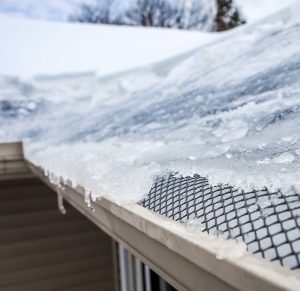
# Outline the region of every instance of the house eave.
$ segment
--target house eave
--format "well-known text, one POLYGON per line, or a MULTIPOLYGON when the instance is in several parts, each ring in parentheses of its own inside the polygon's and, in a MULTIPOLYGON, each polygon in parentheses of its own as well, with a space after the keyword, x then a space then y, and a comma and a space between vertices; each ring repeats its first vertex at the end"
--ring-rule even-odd
MULTIPOLYGON (((65 199, 100 228, 118 242, 122 244, 133 254, 156 272, 176 288, 180 290, 231 290, 235 289, 242 290, 300 290, 300 273, 285 268, 276 263, 269 262, 258 255, 247 253, 237 258, 225 258, 221 260, 217 258, 220 250, 230 249, 230 242, 221 238, 215 237, 158 215, 134 203, 119 204, 107 197, 103 197, 92 203, 93 211, 85 204, 84 187, 73 187, 71 183, 67 181, 59 188, 59 192, 65 199)), ((57 191, 57 185, 53 184, 42 168, 35 165, 30 160, 24 160, 28 168, 38 177, 52 188, 57 191)))
MULTIPOLYGON (((252 290, 256 289, 263 290, 300 290, 300 277, 297 271, 291 271, 275 263, 270 262, 257 255, 247 253, 238 258, 225 258, 221 260, 217 258, 220 249, 228 249, 229 242, 221 238, 214 237, 193 228, 189 228, 179 223, 152 212, 134 203, 118 204, 107 197, 103 197, 92 203, 93 211, 86 205, 84 197, 84 187, 73 188, 70 182, 66 182, 60 190, 64 198, 105 232, 129 249, 132 253, 180 290, 201 290, 226 290, 231 287, 241 290, 252 290)), ((54 189, 58 186, 53 185, 42 169, 27 161, 29 168, 41 179, 54 189)))

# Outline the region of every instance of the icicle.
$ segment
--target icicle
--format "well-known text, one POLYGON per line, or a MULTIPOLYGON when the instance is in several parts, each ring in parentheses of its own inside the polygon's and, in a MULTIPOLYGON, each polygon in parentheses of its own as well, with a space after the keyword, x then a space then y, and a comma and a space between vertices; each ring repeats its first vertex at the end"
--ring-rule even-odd
POLYGON ((58 187, 56 188, 57 190, 57 198, 58 208, 61 214, 65 215, 66 214, 66 210, 63 203, 63 196, 61 190, 62 189, 58 187))
POLYGON ((92 206, 92 192, 89 190, 85 190, 85 202, 89 209, 93 212, 95 212, 94 208, 92 206))

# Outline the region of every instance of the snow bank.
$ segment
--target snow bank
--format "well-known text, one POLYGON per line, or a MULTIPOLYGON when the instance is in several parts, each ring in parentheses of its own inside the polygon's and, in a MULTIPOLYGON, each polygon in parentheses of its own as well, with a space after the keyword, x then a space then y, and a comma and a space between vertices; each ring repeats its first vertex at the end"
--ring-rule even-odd
POLYGON ((94 73, 52 77, 36 78, 28 82, 22 82, 16 78, 1 77, 0 95, 6 105, 1 108, 1 140, 24 139, 27 157, 51 172, 84 186, 93 193, 92 198, 107 194, 117 200, 136 200, 148 192, 155 176, 178 172, 183 175, 199 174, 207 177, 212 184, 226 183, 246 190, 267 187, 271 190, 300 191, 300 97, 300 5, 295 5, 257 25, 248 26, 222 34, 222 39, 216 39, 214 43, 204 45, 186 58, 181 57, 125 73, 103 78, 94 73))
POLYGON ((58 23, 20 19, 16 19, 0 16, 0 37, 1 41, 0 46, 0 73, 8 75, 26 78, 43 74, 49 75, 66 73, 98 71, 98 75, 106 75, 154 63, 194 49, 211 40, 213 36, 209 34, 165 29, 161 29, 99 25, 88 25, 69 23, 58 23))

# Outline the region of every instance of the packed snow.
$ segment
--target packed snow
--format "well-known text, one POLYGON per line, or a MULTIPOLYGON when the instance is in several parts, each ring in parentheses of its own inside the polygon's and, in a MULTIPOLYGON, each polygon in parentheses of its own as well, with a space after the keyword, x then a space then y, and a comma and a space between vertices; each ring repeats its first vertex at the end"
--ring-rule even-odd
POLYGON ((159 29, 105 25, 97 25, 66 23, 59 23, 21 19, 15 19, 0 15, 0 38, 5 41, 0 42, 0 74, 22 77, 26 79, 38 75, 50 75, 83 72, 92 72, 97 71, 98 76, 105 76, 127 70, 157 62, 184 53, 212 40, 214 35, 189 31, 181 31, 166 29, 159 29))
MULTIPOLYGON (((207 177, 212 184, 224 183, 246 190, 267 188, 271 190, 282 189, 283 192, 300 191, 300 110, 300 4, 296 4, 261 22, 217 35, 209 35, 207 43, 201 43, 201 33, 199 37, 199 48, 193 52, 150 65, 118 74, 103 76, 96 71, 77 74, 38 77, 26 80, 10 76, 2 76, 0 86, 1 133, 0 139, 4 141, 22 139, 25 143, 26 156, 36 164, 44 167, 47 172, 84 186, 92 199, 104 195, 120 201, 136 200, 148 192, 156 176, 176 172, 182 175, 198 174, 207 177)), ((119 59, 118 54, 112 48, 109 60, 119 59)), ((178 43, 184 42, 181 33, 177 31, 178 43)), ((128 52, 126 58, 135 57, 135 51, 128 52)), ((62 50, 59 62, 67 55, 62 50)), ((159 48, 162 44, 157 40, 156 44, 159 48)), ((99 61, 94 57, 95 66, 99 61)), ((122 47, 127 45, 123 40, 122 47)), ((146 34, 147 30, 140 31, 146 34)))

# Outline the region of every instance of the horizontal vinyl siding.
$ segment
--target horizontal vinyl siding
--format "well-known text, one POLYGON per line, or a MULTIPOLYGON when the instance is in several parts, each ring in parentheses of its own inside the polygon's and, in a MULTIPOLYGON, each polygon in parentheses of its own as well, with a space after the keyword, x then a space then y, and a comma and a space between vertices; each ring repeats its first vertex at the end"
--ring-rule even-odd
POLYGON ((29 178, 20 180, 0 181, 0 290, 6 291, 47 290, 64 290, 71 291, 82 290, 89 291, 98 290, 114 290, 111 239, 78 212, 70 206, 66 205, 67 215, 61 215, 57 209, 56 194, 37 179, 29 178))

